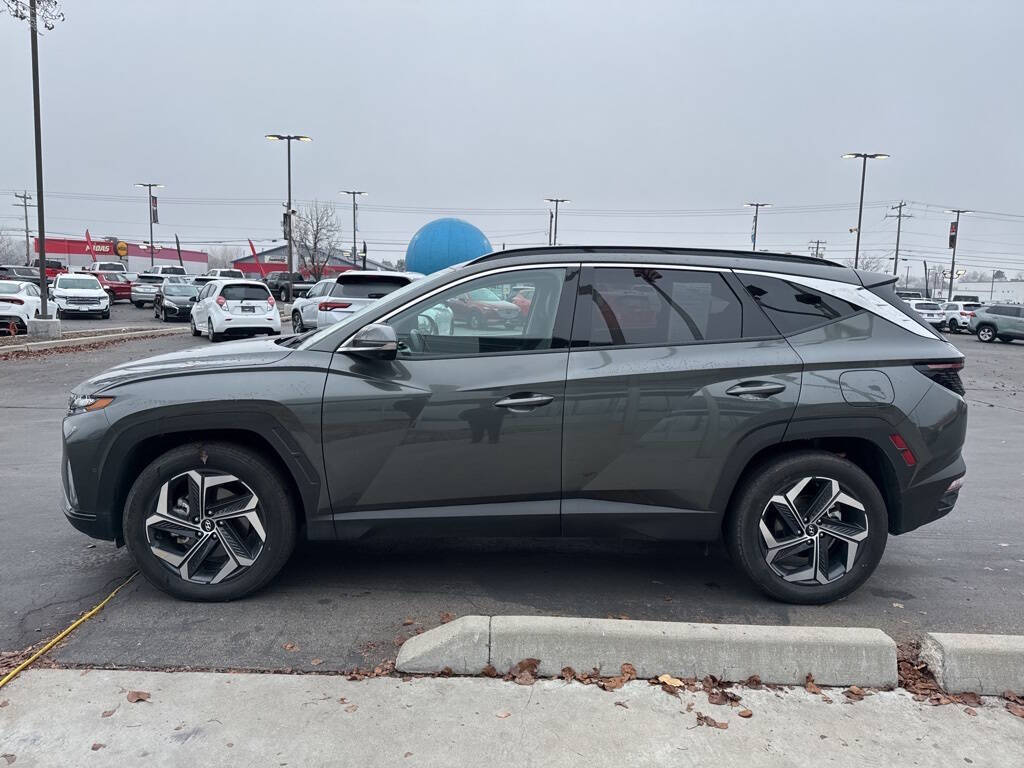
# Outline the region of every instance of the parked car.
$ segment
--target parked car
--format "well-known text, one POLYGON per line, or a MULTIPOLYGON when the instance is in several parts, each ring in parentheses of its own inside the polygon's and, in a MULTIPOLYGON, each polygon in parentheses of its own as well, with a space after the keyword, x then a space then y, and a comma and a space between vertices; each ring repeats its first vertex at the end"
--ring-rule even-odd
POLYGON ((200 289, 191 283, 183 282, 172 282, 168 280, 159 286, 154 296, 154 317, 164 322, 190 319, 192 308, 197 299, 200 289))
MULTIPOLYGON (((70 523, 91 536, 125 543, 143 575, 160 589, 189 600, 221 601, 241 597, 269 583, 287 561, 300 531, 309 539, 349 539, 375 535, 600 536, 714 540, 723 536, 735 566, 771 597, 815 605, 847 596, 872 575, 889 537, 916 529, 951 512, 962 484, 967 407, 958 373, 965 357, 895 296, 891 275, 867 273, 807 257, 677 248, 521 249, 490 254, 406 285, 337 324, 300 336, 232 343, 197 353, 195 348, 120 365, 73 388, 63 431, 63 510, 70 523), (502 296, 510 284, 535 288, 525 324, 436 335, 423 333, 423 312, 478 289, 502 296), (652 312, 619 317, 615 306, 632 306, 635 295, 648 297, 652 312)), ((205 301, 231 287, 253 289, 254 283, 217 282, 204 287, 205 301)))
POLYGON ((193 336, 200 336, 204 331, 212 343, 228 335, 238 335, 249 336, 258 334, 279 335, 281 330, 281 317, 274 298, 265 284, 252 280, 218 280, 207 284, 201 289, 191 311, 191 327, 193 336))
POLYGON ((131 302, 131 295, 132 283, 128 278, 126 273, 97 271, 92 274, 97 280, 107 293, 111 304, 121 300, 127 301, 131 302))
POLYGON ((965 331, 969 331, 969 322, 974 312, 982 305, 979 303, 956 300, 951 302, 944 303, 942 307, 944 314, 946 326, 950 333, 955 333, 961 330, 965 331))
POLYGON ((38 267, 34 267, 17 265, 0 265, 0 279, 7 280, 12 280, 20 282, 32 282, 38 286, 40 285, 39 272, 38 267))
POLYGON ((946 326, 946 316, 941 305, 937 302, 930 300, 909 300, 908 303, 911 308, 920 315, 923 320, 938 330, 946 326))
POLYGON ((118 261, 98 261, 89 263, 80 270, 91 274, 102 273, 120 273, 124 275, 128 274, 127 266, 123 263, 118 261))
POLYGON ((41 301, 41 295, 38 287, 34 282, 0 279, 0 334, 15 334, 27 332, 28 320, 39 316, 41 301))
MULTIPOLYGON (((68 270, 66 265, 59 261, 54 259, 46 259, 44 268, 47 281, 51 282, 60 274, 66 273, 68 270)), ((36 258, 31 265, 38 274, 40 264, 40 259, 36 258)))
MULTIPOLYGON (((289 301, 287 294, 289 277, 288 271, 272 271, 265 276, 264 281, 276 299, 282 301, 289 301)), ((302 298, 316 283, 306 280, 301 273, 294 271, 291 275, 292 283, 292 299, 302 298)))
POLYGON ((981 300, 980 296, 976 295, 962 294, 955 294, 952 299, 952 301, 959 302, 965 302, 969 303, 980 304, 981 300))
POLYGON ((503 299, 491 289, 477 288, 454 297, 447 302, 457 323, 463 323, 473 330, 484 329, 495 323, 509 327, 521 321, 520 308, 514 303, 503 299))
POLYGON ((312 286, 304 296, 295 300, 292 313, 292 324, 294 332, 301 332, 307 329, 322 327, 336 323, 422 276, 418 273, 350 270, 320 281, 312 286))
POLYGON ((246 277, 244 273, 239 269, 229 268, 217 268, 208 270, 202 277, 209 277, 215 279, 223 278, 230 279, 245 279, 246 277))
POLYGON ((919 299, 924 298, 920 291, 912 290, 897 290, 895 292, 898 297, 905 300, 914 299, 919 299))
POLYGON ((168 276, 156 273, 151 273, 145 272, 138 275, 136 279, 130 286, 130 298, 133 304, 138 308, 142 309, 148 304, 153 304, 158 290, 168 278, 168 276))
POLYGON ((66 273, 57 275, 50 289, 50 295, 56 306, 56 318, 63 318, 76 315, 95 314, 105 319, 110 317, 110 298, 95 276, 82 273, 66 273))
POLYGON ((969 328, 971 332, 975 333, 980 341, 990 343, 998 338, 1002 342, 1009 343, 1016 339, 1024 339, 1024 309, 1021 305, 1001 304, 980 307, 974 311, 974 316, 970 318, 969 328))
POLYGON ((528 315, 530 307, 532 303, 534 289, 530 286, 514 287, 508 299, 512 303, 516 305, 519 309, 521 317, 524 318, 528 315))
POLYGON ((172 265, 160 265, 156 266, 153 266, 141 273, 147 275, 169 275, 184 276, 188 274, 184 267, 172 265))

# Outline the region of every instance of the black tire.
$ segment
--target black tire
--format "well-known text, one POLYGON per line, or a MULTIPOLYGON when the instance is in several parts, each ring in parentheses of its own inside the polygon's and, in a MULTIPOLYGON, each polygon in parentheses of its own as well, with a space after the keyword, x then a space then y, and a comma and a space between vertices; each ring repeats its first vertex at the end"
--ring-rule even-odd
POLYGON ((990 343, 994 341, 996 337, 996 331, 995 327, 989 324, 982 324, 977 327, 976 334, 979 341, 986 343, 990 343))
POLYGON ((949 333, 954 334, 959 331, 959 325, 955 319, 950 319, 947 324, 948 329, 949 333))
POLYGON ((221 335, 215 332, 213 328, 212 321, 208 320, 206 333, 207 337, 211 343, 216 343, 221 339, 221 335))
POLYGON ((100 315, 101 319, 109 319, 110 317, 110 312, 109 308, 100 315))
POLYGON ((108 290, 107 293, 106 291, 108 297, 109 303, 112 306, 115 301, 115 296, 113 292, 108 290))
POLYGON ((64 315, 61 309, 58 307, 55 311, 55 318, 59 320, 64 318, 64 315))
POLYGON ((859 587, 872 573, 883 555, 888 535, 888 515, 884 500, 872 479, 855 464, 834 454, 820 451, 800 450, 769 460, 750 470, 737 490, 725 524, 725 541, 733 561, 766 594, 780 601, 798 604, 824 604, 847 596, 859 587), (805 476, 829 478, 838 481, 842 489, 863 504, 868 536, 859 544, 852 570, 827 584, 804 585, 785 581, 767 562, 760 532, 761 517, 773 496, 782 492, 805 476))
POLYGON ((306 329, 302 320, 301 315, 298 311, 293 311, 292 316, 292 327, 294 334, 303 333, 306 329))
POLYGON ((191 333, 193 337, 198 337, 202 335, 201 331, 196 328, 195 323, 194 317, 190 317, 190 323, 191 333))
POLYGON ((134 304, 136 308, 140 309, 144 309, 145 307, 145 302, 139 301, 135 301, 134 304))
POLYGON ((259 454, 231 443, 191 443, 171 450, 154 460, 136 479, 125 502, 123 526, 123 536, 128 549, 144 577, 156 587, 180 599, 196 601, 228 601, 243 597, 261 588, 274 578, 290 557, 296 538, 296 507, 288 491, 288 486, 278 469, 259 454), (260 500, 259 510, 266 535, 262 550, 253 563, 234 577, 217 584, 199 584, 184 580, 151 551, 146 533, 145 520, 152 512, 162 485, 176 476, 190 470, 212 470, 233 475, 246 484, 260 500))
POLYGON ((485 327, 485 321, 483 315, 478 311, 474 310, 469 313, 467 323, 469 328, 473 330, 479 330, 485 327))

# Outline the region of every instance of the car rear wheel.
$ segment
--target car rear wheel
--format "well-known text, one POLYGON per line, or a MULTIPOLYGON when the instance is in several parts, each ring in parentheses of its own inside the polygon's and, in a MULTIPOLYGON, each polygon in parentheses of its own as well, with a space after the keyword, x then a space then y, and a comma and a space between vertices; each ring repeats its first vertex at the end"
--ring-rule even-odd
POLYGON ((291 554, 296 536, 296 515, 294 502, 278 469, 255 452, 227 443, 193 443, 173 449, 155 460, 138 476, 126 500, 123 530, 126 545, 144 576, 156 587, 184 600, 225 601, 240 598, 266 585, 279 572, 291 554))
POLYGON ((470 329, 478 330, 484 327, 484 316, 478 311, 473 310, 469 315, 467 323, 470 329))
POLYGON ((959 329, 959 326, 956 320, 950 319, 948 322, 948 329, 950 333, 957 333, 959 329))
POLYGON ((996 331, 994 327, 990 325, 982 325, 977 328, 976 336, 979 340, 986 343, 991 343, 996 338, 996 331))
POLYGON ((191 332, 193 337, 197 337, 201 336, 201 332, 196 326, 194 317, 190 317, 190 324, 191 332))
POLYGON ((207 327, 207 336, 210 342, 216 342, 220 340, 220 335, 215 332, 213 327, 212 320, 208 320, 207 327))
POLYGON ((871 478, 852 462, 828 452, 799 451, 769 461, 756 468, 740 486, 728 517, 725 530, 727 546, 734 562, 765 593, 784 602, 803 604, 826 604, 852 593, 871 575, 883 555, 888 533, 888 517, 884 500, 871 478))
POLYGON ((301 315, 297 310, 292 313, 292 328, 295 333, 303 333, 306 329, 304 325, 302 320, 301 315))
POLYGON ((144 309, 145 307, 145 302, 139 301, 135 301, 137 302, 134 302, 135 307, 139 309, 144 309))

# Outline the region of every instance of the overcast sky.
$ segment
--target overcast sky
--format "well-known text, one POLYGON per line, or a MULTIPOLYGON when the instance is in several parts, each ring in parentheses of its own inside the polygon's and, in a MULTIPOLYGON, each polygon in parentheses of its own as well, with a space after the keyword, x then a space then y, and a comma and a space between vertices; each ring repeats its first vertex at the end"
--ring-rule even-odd
MULTIPOLYGON (((921 257, 946 260, 947 205, 1015 215, 966 217, 961 225, 962 262, 980 270, 997 265, 1024 272, 1024 88, 1024 2, 1001 2, 829 2, 594 0, 243 2, 64 0, 66 21, 40 40, 44 157, 49 231, 146 239, 146 203, 132 182, 163 182, 157 239, 269 243, 278 234, 285 189, 285 147, 264 140, 265 132, 308 133, 315 141, 293 147, 293 195, 338 203, 346 239, 351 237, 351 211, 337 190, 354 187, 370 191, 360 215, 360 237, 382 258, 400 256, 411 234, 429 219, 452 212, 480 226, 496 246, 547 242, 545 196, 571 197, 560 223, 561 242, 702 245, 749 248, 750 220, 744 201, 770 201, 778 207, 761 215, 758 247, 804 253, 811 238, 827 239, 831 257, 851 256, 861 167, 839 156, 846 151, 889 152, 893 158, 869 163, 862 252, 891 256, 897 222, 883 217, 882 201, 914 200, 901 244, 919 273, 921 257)), ((14 189, 34 189, 29 43, 26 24, 0 15, 0 195, 14 204, 14 189)), ((0 230, 20 227, 18 209, 0 206, 0 230)))

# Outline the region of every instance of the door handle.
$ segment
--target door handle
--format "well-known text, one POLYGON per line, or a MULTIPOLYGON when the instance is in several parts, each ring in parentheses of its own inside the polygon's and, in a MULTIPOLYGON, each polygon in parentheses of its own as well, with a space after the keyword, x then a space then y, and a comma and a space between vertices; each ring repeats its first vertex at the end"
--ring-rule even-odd
POLYGON ((741 397, 748 396, 756 398, 766 398, 772 395, 779 394, 785 390, 785 385, 776 382, 756 381, 745 381, 737 384, 726 390, 726 394, 741 397))
POLYGON ((541 394, 529 394, 514 395, 501 399, 494 403, 495 407, 506 408, 513 412, 527 412, 541 406, 549 404, 554 400, 553 396, 541 394))

